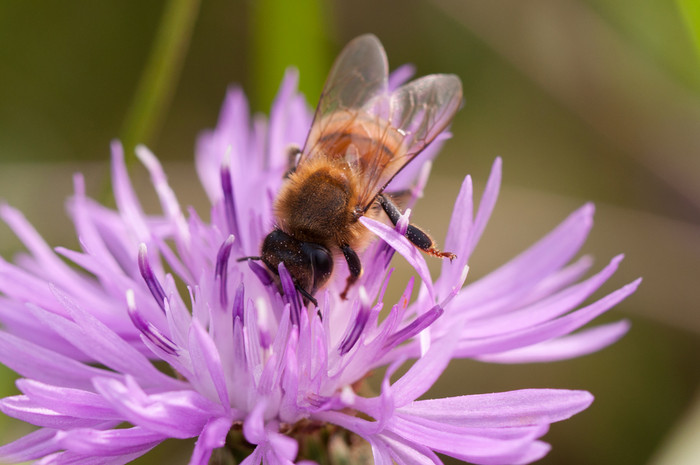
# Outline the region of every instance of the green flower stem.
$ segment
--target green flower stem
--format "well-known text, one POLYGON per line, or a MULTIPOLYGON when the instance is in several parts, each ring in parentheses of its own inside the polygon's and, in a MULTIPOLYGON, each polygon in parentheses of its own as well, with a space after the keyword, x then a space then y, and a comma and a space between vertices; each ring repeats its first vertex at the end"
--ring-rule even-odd
POLYGON ((149 144, 160 128, 174 92, 189 44, 192 31, 199 10, 200 0, 170 0, 164 10, 154 43, 123 126, 122 136, 127 164, 132 163, 135 158, 134 147, 140 143, 149 144))
POLYGON ((267 110, 276 93, 278 85, 286 68, 290 66, 297 66, 301 72, 300 90, 307 96, 308 101, 313 102, 318 98, 330 63, 326 30, 327 13, 323 10, 329 6, 321 0, 257 0, 249 5, 252 36, 251 65, 251 81, 253 85, 253 107, 260 111, 267 110))

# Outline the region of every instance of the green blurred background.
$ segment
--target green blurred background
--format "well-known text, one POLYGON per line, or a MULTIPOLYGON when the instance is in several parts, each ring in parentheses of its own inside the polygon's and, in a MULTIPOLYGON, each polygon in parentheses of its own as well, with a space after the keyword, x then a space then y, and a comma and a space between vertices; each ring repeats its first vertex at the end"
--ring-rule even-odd
MULTIPOLYGON (((183 0, 142 2, 120 0, 43 2, 4 0, 0 3, 0 198, 22 209, 52 245, 78 246, 63 207, 75 170, 86 173, 91 195, 105 196, 109 140, 120 136, 129 144, 145 141, 164 162, 180 202, 206 209, 204 194, 192 176, 193 147, 199 130, 214 127, 227 86, 238 82, 251 98, 253 110, 266 112, 287 64, 300 67, 300 87, 314 105, 333 56, 349 39, 371 31, 384 42, 392 67, 411 61, 420 75, 436 72, 457 73, 464 82, 465 105, 453 123, 454 136, 436 162, 425 198, 416 206, 414 219, 441 238, 463 175, 471 173, 480 194, 495 156, 504 157, 504 183, 496 211, 472 262, 470 280, 480 277, 515 255, 588 199, 597 203, 596 224, 584 252, 596 256, 598 268, 619 251, 627 255, 621 269, 602 290, 609 291, 643 275, 642 288, 603 320, 630 318, 633 329, 622 341, 603 351, 574 361, 516 366, 490 365, 466 361, 454 362, 429 395, 454 395, 530 387, 585 388, 597 396, 591 408, 569 421, 554 425, 546 439, 555 445, 542 464, 700 464, 700 52, 700 8, 698 0, 518 0, 292 1, 183 0)), ((138 463, 187 463, 191 444, 168 441, 138 463)), ((3 225, 0 229, 0 252, 7 258, 19 249, 18 242, 3 225)), ((0 433, 8 439, 19 436, 27 427, 1 418, 0 433)), ((12 373, 0 372, 3 392, 14 393, 12 373)), ((134 177, 145 180, 143 171, 134 166, 134 177)), ((154 198, 144 181, 144 196, 154 198)))

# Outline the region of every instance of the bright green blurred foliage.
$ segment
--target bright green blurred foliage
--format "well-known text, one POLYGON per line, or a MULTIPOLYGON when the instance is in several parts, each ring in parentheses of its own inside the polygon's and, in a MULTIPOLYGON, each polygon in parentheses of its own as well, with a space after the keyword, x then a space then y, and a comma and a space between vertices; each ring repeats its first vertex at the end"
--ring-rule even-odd
POLYGON ((300 90, 314 100, 320 93, 328 69, 331 62, 329 42, 327 34, 328 25, 326 21, 329 5, 321 0, 300 0, 296 1, 276 0, 261 0, 251 3, 249 9, 252 41, 250 74, 254 85, 249 93, 256 111, 268 111, 285 70, 291 66, 304 70, 300 84, 300 90))
POLYGON ((677 0, 678 8, 682 14, 689 32, 693 39, 698 55, 699 60, 700 58, 700 2, 693 0, 677 0))
MULTIPOLYGON (((191 32, 197 18, 200 0, 170 0, 165 6, 159 26, 148 58, 125 120, 121 138, 126 153, 131 155, 136 144, 150 144, 161 125, 171 101, 191 39, 191 32)), ((128 162, 135 157, 128 157, 128 162)))

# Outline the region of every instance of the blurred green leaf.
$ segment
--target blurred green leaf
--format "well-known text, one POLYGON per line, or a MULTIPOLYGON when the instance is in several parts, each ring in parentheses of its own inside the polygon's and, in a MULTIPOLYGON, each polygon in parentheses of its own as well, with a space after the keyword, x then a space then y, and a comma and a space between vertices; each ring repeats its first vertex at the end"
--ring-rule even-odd
MULTIPOLYGON (((18 394, 18 391, 14 384, 18 376, 17 374, 10 369, 0 364, 0 397, 4 397, 18 394)), ((11 437, 18 424, 17 420, 4 415, 0 415, 0 433, 3 438, 11 437)))
POLYGON ((685 21, 686 26, 692 38, 700 59, 700 2, 697 0, 677 0, 678 7, 685 21))
POLYGON ((140 143, 151 143, 152 139, 159 128, 173 95, 189 44, 192 31, 199 10, 200 0, 170 0, 164 10, 161 22, 149 57, 125 121, 122 135, 127 161, 133 159, 133 148, 140 143))
POLYGON ((251 5, 252 55, 252 80, 254 84, 253 105, 255 109, 267 111, 276 93, 285 69, 290 66, 296 66, 301 72, 300 89, 312 103, 319 94, 329 66, 328 62, 325 8, 328 4, 320 0, 301 0, 294 2, 282 0, 260 0, 251 5))

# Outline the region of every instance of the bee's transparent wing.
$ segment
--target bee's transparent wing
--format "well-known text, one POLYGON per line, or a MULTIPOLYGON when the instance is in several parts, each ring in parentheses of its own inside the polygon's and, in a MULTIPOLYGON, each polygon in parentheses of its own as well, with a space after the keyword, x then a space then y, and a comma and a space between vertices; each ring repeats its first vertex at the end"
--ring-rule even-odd
POLYGON ((381 146, 375 148, 374 154, 368 159, 363 169, 364 181, 358 202, 365 211, 369 208, 377 195, 383 191, 392 179, 448 126, 462 102, 462 88, 460 79, 454 75, 435 74, 423 77, 400 87, 389 96, 387 103, 383 97, 377 95, 376 102, 369 101, 367 107, 376 114, 388 111, 388 116, 380 140, 385 141, 383 146, 394 145, 387 143, 398 136, 402 141, 389 157, 380 150, 381 146))
POLYGON ((461 103, 462 91, 460 79, 453 75, 429 75, 411 82, 392 92, 388 91, 388 67, 385 52, 379 40, 374 35, 363 35, 350 42, 339 55, 331 70, 316 110, 314 120, 297 166, 315 159, 347 161, 360 182, 358 206, 366 212, 376 197, 403 167, 417 155, 447 127, 461 103))
POLYGON ((386 99, 388 86, 387 81, 388 66, 385 51, 376 36, 368 34, 356 38, 346 45, 337 58, 328 76, 316 110, 313 123, 300 158, 299 163, 303 163, 314 157, 333 157, 337 155, 329 150, 348 137, 346 129, 350 129, 354 122, 351 117, 344 125, 332 124, 328 116, 341 112, 357 111, 366 106, 368 102, 382 95, 386 99))

